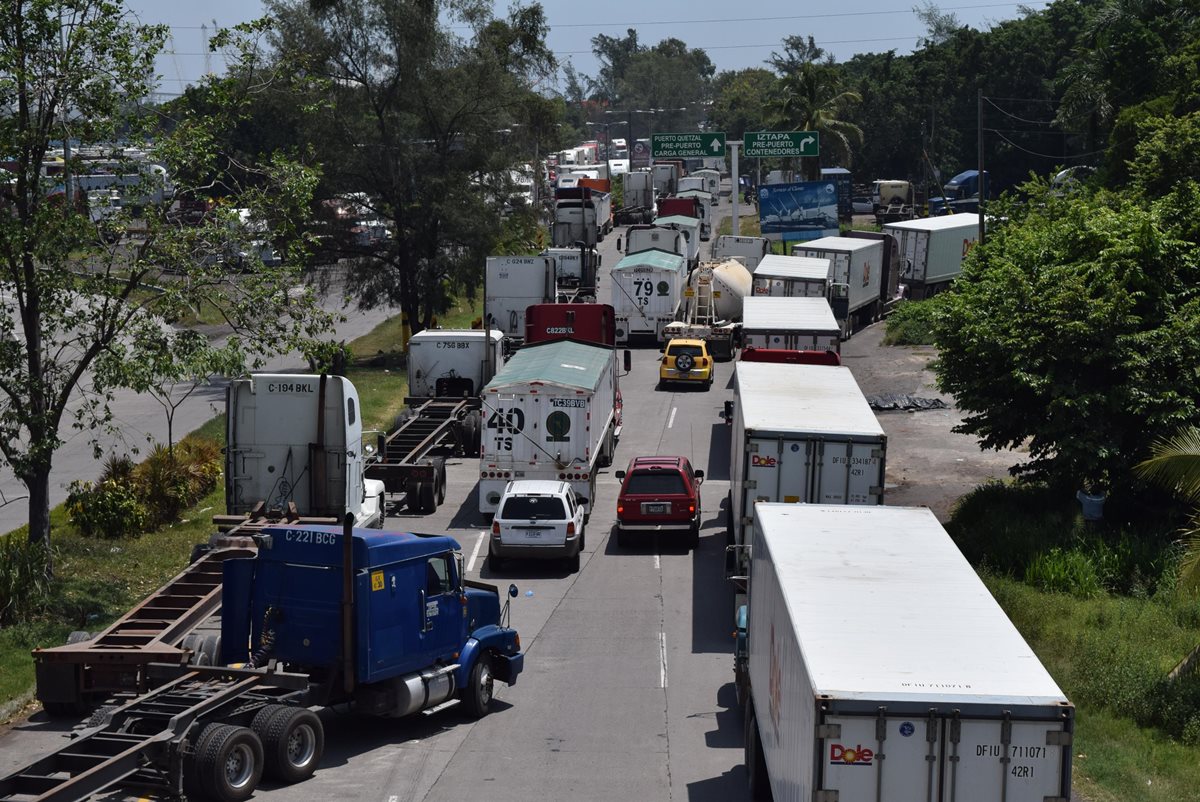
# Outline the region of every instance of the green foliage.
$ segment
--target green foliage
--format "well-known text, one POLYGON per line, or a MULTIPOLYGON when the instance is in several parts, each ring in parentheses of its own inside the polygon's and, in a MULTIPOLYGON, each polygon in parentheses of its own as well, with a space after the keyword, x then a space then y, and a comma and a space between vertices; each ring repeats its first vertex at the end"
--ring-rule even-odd
POLYGON ((769 130, 770 106, 777 94, 778 78, 768 70, 761 68, 749 68, 737 71, 727 71, 719 73, 714 80, 714 99, 711 115, 715 129, 724 131, 730 139, 740 139, 746 131, 769 130))
POLYGON ((24 618, 41 607, 50 593, 52 584, 47 575, 48 557, 48 547, 42 543, 34 543, 21 536, 3 535, 0 539, 0 626, 6 626, 24 618))
POLYGON ((1099 576, 1091 560, 1082 551, 1075 549, 1065 551, 1057 547, 1052 547, 1049 551, 1036 555, 1025 571, 1024 579, 1026 583, 1043 591, 1067 593, 1082 598, 1088 598, 1100 595, 1103 591, 1099 576))
POLYGON ((935 327, 941 301, 944 295, 936 295, 931 298, 919 301, 906 301, 898 305, 888 318, 886 324, 886 332, 883 342, 888 345, 933 345, 935 341, 935 327))
POLYGON ((1200 180, 1200 110, 1178 117, 1168 115, 1148 118, 1138 125, 1136 155, 1130 167, 1133 188, 1147 197, 1157 197, 1168 194, 1182 179, 1200 180))
POLYGON ((146 508, 150 528, 157 528, 178 519, 180 512, 211 492, 221 474, 220 451, 212 442, 190 437, 180 442, 173 450, 157 444, 147 458, 134 469, 133 480, 137 495, 146 508))
POLYGON ((130 483, 111 480, 100 481, 95 484, 78 480, 71 483, 66 505, 70 521, 84 536, 114 539, 142 533, 146 530, 148 519, 147 512, 130 483))
POLYGON ((1132 465, 1145 456, 1154 434, 1197 419, 1200 378, 1193 368, 1200 359, 1200 275, 1195 244, 1178 238, 1163 204, 1147 206, 1118 195, 1056 197, 1042 182, 1024 186, 1029 201, 999 205, 995 212, 1009 219, 969 256, 953 293, 947 294, 937 320, 936 341, 941 353, 935 367, 940 389, 953 395, 966 416, 957 431, 975 435, 983 448, 1027 447, 1031 458, 1016 470, 1036 477, 1104 487, 1123 480, 1132 465))

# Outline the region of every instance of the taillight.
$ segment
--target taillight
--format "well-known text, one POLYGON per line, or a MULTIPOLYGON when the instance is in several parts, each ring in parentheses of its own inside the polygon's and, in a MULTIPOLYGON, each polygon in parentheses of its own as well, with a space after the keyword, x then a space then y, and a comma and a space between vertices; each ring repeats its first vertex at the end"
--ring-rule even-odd
POLYGON ((573 536, 575 533, 575 526, 573 521, 567 523, 566 532, 567 536, 573 536))
POLYGON ((500 526, 497 521, 493 520, 492 525, 492 535, 500 535, 500 526))
POLYGON ((689 505, 688 509, 689 513, 694 513, 696 508, 694 504, 689 504, 689 505))
POLYGON ((623 513, 624 509, 623 505, 619 504, 617 506, 617 514, 619 515, 623 513))
POLYGON ((698 366, 701 367, 706 367, 707 365, 707 359, 705 358, 699 358, 697 361, 698 366))

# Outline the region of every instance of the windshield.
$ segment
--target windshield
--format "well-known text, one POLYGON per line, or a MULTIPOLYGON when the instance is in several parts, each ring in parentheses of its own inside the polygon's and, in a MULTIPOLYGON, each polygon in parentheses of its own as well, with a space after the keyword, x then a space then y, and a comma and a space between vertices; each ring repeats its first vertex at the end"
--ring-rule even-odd
POLYGON ((506 500, 500 517, 506 520, 566 520, 565 507, 561 498, 553 496, 514 496, 506 500))
POLYGON ((673 345, 668 350, 668 355, 677 357, 684 354, 696 357, 703 356, 702 347, 694 345, 673 345))
POLYGON ((686 487, 682 476, 675 472, 635 472, 628 477, 628 485, 625 492, 629 494, 644 494, 653 495, 676 494, 686 494, 686 487))

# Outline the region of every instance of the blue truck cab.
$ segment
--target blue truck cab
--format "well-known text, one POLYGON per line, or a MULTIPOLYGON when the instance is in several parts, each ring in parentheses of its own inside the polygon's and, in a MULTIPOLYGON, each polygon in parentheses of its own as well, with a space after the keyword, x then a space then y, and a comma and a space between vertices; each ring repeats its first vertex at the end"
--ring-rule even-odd
POLYGON ((462 702, 473 716, 490 712, 494 680, 514 684, 524 665, 518 633, 507 625, 507 601, 502 612, 498 587, 466 580, 460 545, 451 537, 309 525, 264 528, 256 557, 224 561, 223 575, 221 655, 224 662, 262 666, 273 660, 294 672, 307 673, 311 679, 308 705, 352 702, 361 713, 395 717, 462 702))

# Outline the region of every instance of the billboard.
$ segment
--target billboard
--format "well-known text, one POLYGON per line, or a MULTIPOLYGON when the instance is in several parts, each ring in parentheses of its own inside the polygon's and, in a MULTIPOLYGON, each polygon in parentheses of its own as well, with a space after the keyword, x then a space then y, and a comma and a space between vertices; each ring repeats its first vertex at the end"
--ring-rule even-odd
POLYGON ((634 142, 630 158, 630 165, 631 169, 648 169, 650 165, 650 141, 647 139, 639 139, 634 142))
POLYGON ((838 189, 834 181, 822 181, 764 185, 758 189, 758 199, 761 235, 769 240, 802 241, 840 235, 838 219, 838 189))

